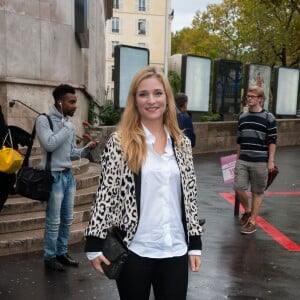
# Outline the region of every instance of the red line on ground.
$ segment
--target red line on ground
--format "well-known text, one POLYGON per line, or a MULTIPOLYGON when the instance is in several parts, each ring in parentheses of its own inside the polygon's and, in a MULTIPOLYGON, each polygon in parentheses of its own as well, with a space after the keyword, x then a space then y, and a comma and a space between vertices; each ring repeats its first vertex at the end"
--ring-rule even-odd
MULTIPOLYGON (((290 239, 275 227, 261 217, 257 217, 257 225, 259 226, 270 236, 278 243, 287 250, 291 252, 296 252, 300 251, 300 245, 299 245, 290 239)), ((230 203, 230 204, 234 205, 235 201, 235 194, 232 192, 228 193, 220 193, 220 196, 230 203)), ((267 195, 272 195, 280 193, 280 195, 300 195, 300 192, 268 192, 267 195)), ((242 207, 240 205, 240 209, 242 212, 244 211, 242 207)))
POLYGON ((257 220, 257 224, 268 234, 276 241, 289 251, 300 251, 300 245, 297 244, 291 240, 280 231, 261 217, 258 217, 257 220))
MULTIPOLYGON (((295 196, 300 195, 300 191, 296 191, 294 192, 265 192, 264 194, 265 196, 276 195, 287 195, 292 196, 290 195, 295 196)), ((219 193, 222 194, 232 194, 234 197, 235 193, 233 192, 227 192, 225 193, 219 193)), ((252 193, 248 192, 246 193, 249 195, 252 193)))

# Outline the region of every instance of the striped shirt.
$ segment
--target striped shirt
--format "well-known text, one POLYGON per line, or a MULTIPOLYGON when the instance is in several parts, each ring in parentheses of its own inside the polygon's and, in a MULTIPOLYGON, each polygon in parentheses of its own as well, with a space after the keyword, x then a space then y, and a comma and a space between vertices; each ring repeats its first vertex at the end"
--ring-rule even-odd
POLYGON ((263 109, 261 112, 246 112, 240 115, 238 125, 237 144, 240 144, 240 155, 239 159, 250 162, 268 162, 268 144, 276 144, 277 138, 277 129, 276 120, 273 114, 263 109))

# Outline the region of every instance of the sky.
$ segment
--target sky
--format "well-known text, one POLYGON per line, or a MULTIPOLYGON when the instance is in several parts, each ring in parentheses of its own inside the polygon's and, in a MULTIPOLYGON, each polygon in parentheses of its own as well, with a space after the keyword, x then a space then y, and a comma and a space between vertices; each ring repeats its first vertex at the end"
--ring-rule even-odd
POLYGON ((171 0, 171 8, 174 9, 174 18, 172 22, 172 32, 174 32, 180 30, 184 27, 191 27, 191 24, 197 10, 199 10, 202 12, 206 10, 207 5, 212 4, 219 4, 223 1, 221 0, 171 0))

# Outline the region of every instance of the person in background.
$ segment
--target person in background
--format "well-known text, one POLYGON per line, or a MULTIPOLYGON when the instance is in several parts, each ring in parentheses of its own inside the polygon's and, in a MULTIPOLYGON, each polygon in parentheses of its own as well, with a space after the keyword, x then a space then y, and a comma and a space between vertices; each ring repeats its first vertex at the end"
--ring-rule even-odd
POLYGON ((177 118, 180 129, 184 131, 185 135, 189 138, 191 142, 191 146, 193 147, 195 146, 196 138, 194 131, 192 120, 187 111, 188 98, 186 94, 182 93, 177 93, 175 96, 175 101, 177 108, 177 118))
POLYGON ((241 114, 238 121, 237 148, 237 160, 235 168, 235 179, 234 188, 237 197, 245 211, 240 220, 239 225, 243 226, 241 230, 241 234, 250 234, 256 232, 256 220, 258 216, 262 202, 263 195, 266 187, 268 175, 268 170, 272 170, 275 165, 275 156, 277 136, 277 131, 276 120, 273 114, 264 110, 262 106, 265 97, 263 89, 258 86, 249 86, 246 97, 247 101, 248 111, 241 114), (250 206, 246 192, 250 184, 251 186, 252 202, 250 206))
MULTIPOLYGON (((17 126, 11 126, 7 125, 3 114, 1 104, 0 107, 0 147, 4 146, 8 147, 12 147, 16 150, 19 150, 19 145, 24 146, 28 146, 29 142, 30 142, 31 134, 21 128, 17 126), (7 135, 10 133, 12 140, 12 146, 10 140, 7 135)), ((0 192, 0 213, 4 206, 7 200, 9 195, 16 195, 15 187, 16 177, 16 173, 10 174, 5 173, 0 171, 0 181, 1 185, 0 192)))
POLYGON ((54 104, 51 108, 49 115, 53 125, 53 131, 51 128, 47 116, 41 114, 36 121, 36 133, 40 143, 42 153, 42 157, 40 166, 43 170, 46 165, 47 152, 51 152, 51 170, 54 180, 50 197, 47 203, 46 214, 44 237, 44 263, 46 268, 58 271, 65 271, 64 265, 77 267, 79 263, 69 256, 68 251, 68 244, 70 232, 70 228, 72 224, 74 200, 76 189, 75 179, 72 173, 72 161, 88 155, 89 151, 97 146, 95 141, 89 142, 83 149, 76 149, 75 128, 69 118, 73 116, 77 107, 77 98, 73 86, 62 84, 53 89, 54 104))
MULTIPOLYGON (((177 118, 180 129, 183 130, 184 134, 190 139, 191 145, 193 147, 195 146, 196 140, 196 134, 195 136, 192 120, 190 116, 187 112, 188 97, 186 94, 182 93, 177 93, 175 96, 175 100, 177 111, 177 118)), ((199 222, 202 227, 205 223, 207 219, 200 219, 199 222)))
POLYGON ((154 67, 146 67, 139 71, 134 77, 131 83, 126 106, 116 132, 111 135, 106 145, 101 158, 101 171, 97 195, 92 207, 90 221, 85 231, 86 242, 85 251, 95 269, 103 273, 102 264, 110 263, 101 251, 108 230, 112 225, 116 226, 129 250, 129 255, 116 282, 121 300, 149 300, 151 285, 156 299, 173 300, 186 300, 188 284, 188 261, 192 271, 197 272, 201 266, 202 228, 199 224, 197 209, 197 187, 190 141, 180 130, 176 117, 176 109, 171 87, 162 71, 154 67))
MULTIPOLYGON (((16 175, 14 174, 8 174, 1 172, 0 173, 0 180, 1 184, 0 195, 0 211, 2 210, 10 192, 13 188, 16 179, 16 175)), ((8 128, 4 118, 1 105, 0 106, 0 148, 3 145, 5 138, 8 133, 8 128)))

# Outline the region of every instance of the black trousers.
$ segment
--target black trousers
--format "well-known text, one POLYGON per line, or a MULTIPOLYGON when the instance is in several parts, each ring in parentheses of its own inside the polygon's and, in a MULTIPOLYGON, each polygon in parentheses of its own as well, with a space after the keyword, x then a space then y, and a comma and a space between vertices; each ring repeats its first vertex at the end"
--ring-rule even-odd
POLYGON ((155 298, 157 300, 186 300, 188 283, 188 256, 186 253, 184 256, 160 259, 156 259, 141 257, 132 252, 131 251, 124 265, 120 275, 117 281, 117 285, 119 294, 121 300, 149 300, 151 288, 152 285, 155 298))

